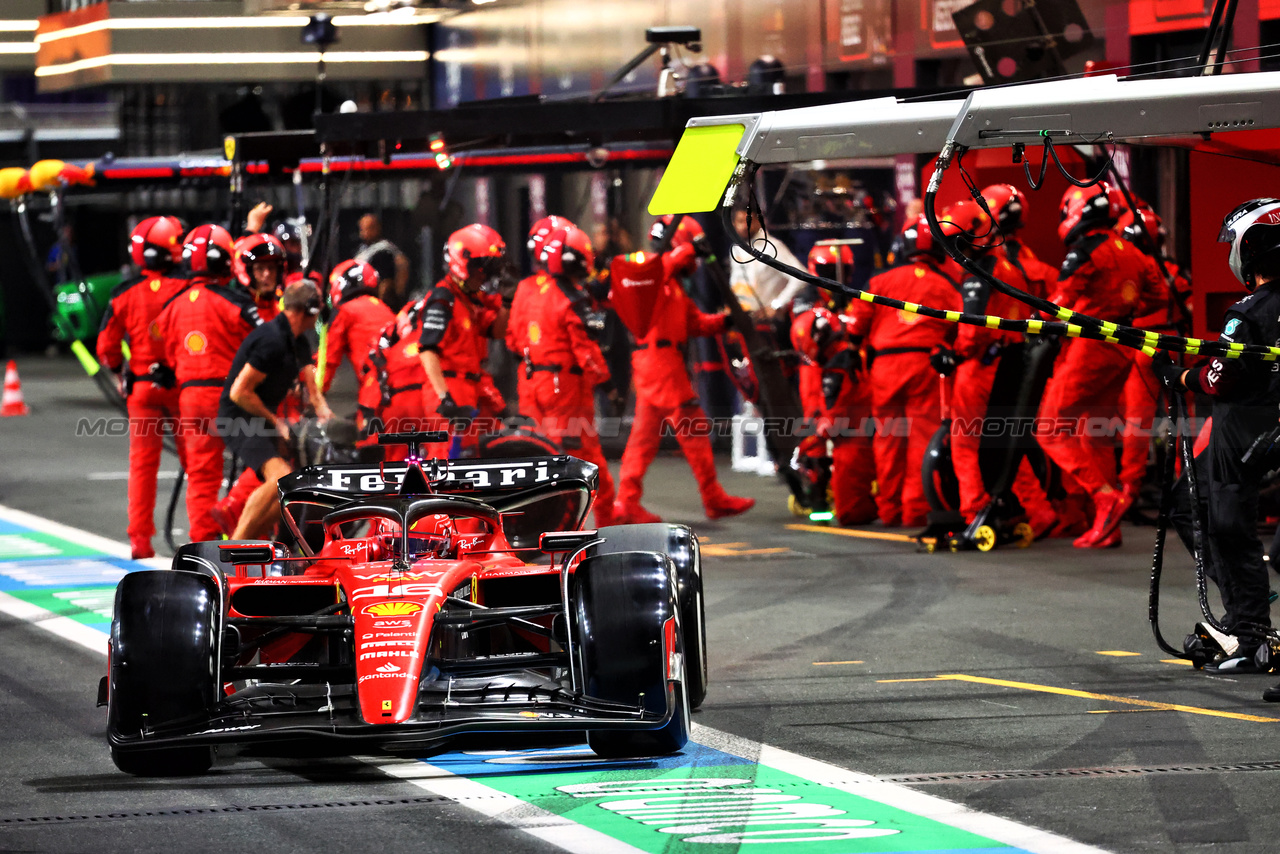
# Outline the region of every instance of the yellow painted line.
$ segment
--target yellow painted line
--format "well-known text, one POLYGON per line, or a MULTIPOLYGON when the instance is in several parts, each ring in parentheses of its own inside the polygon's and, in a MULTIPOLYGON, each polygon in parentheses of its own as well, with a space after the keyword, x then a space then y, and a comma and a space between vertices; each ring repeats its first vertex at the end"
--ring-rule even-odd
POLYGON ((1137 708, 1133 709, 1122 709, 1100 710, 1090 710, 1088 714, 1112 714, 1135 713, 1146 713, 1162 711, 1169 711, 1164 709, 1154 709, 1137 708))
POLYGON ((1161 663, 1173 664, 1177 665, 1192 666, 1192 662, 1185 659, 1161 659, 1161 663))
POLYGON ((1097 651, 1096 654, 1100 655, 1118 657, 1140 656, 1142 653, 1118 650, 1106 650, 1102 651, 1097 651))
POLYGON ((937 678, 1044 693, 1132 705, 1150 709, 1177 711, 1207 716, 1263 723, 1280 722, 1279 718, 1243 714, 1183 705, 1157 702, 1037 684, 994 679, 960 674, 944 674, 937 678))
POLYGON ((851 665, 864 664, 864 660, 850 660, 846 661, 823 661, 813 662, 814 667, 815 666, 846 665, 851 665))
POLYGON ((897 542, 917 542, 917 538, 907 535, 876 531, 867 531, 844 528, 834 528, 821 526, 798 524, 786 524, 785 529, 829 534, 864 539, 883 540, 897 542))
POLYGON ((726 557, 785 553, 792 550, 784 547, 761 548, 751 549, 739 549, 716 545, 701 548, 702 555, 717 557, 726 557))
POLYGON ((901 679, 875 680, 880 684, 906 683, 915 682, 949 681, 952 677, 944 676, 936 677, 912 678, 901 679))

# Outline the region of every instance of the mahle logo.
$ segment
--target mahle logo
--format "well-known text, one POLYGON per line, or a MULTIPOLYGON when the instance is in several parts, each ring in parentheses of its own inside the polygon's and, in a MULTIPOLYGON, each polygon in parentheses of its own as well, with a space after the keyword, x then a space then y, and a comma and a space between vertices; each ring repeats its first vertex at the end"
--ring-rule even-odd
POLYGON ((380 617, 405 616, 416 614, 422 610, 422 605, 411 602, 395 601, 397 602, 382 602, 371 604, 364 609, 364 614, 380 617))

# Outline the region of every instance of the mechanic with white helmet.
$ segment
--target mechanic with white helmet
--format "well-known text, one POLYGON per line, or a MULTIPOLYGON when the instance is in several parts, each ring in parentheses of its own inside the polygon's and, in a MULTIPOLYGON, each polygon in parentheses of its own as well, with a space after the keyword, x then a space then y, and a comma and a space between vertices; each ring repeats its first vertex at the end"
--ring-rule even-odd
MULTIPOLYGON (((1226 613, 1222 622, 1229 632, 1225 636, 1201 624, 1196 629, 1222 650, 1205 670, 1235 673, 1258 671, 1253 658, 1259 639, 1248 635, 1248 626, 1270 627, 1269 579, 1257 530, 1261 478, 1276 465, 1257 458, 1256 441, 1276 428, 1280 395, 1280 371, 1275 363, 1253 358, 1227 359, 1213 356, 1188 370, 1164 357, 1156 360, 1155 371, 1171 389, 1193 391, 1213 399, 1212 426, 1207 450, 1196 459, 1195 471, 1203 519, 1207 518, 1205 559, 1207 571, 1217 584, 1226 613)), ((1251 293, 1226 311, 1220 342, 1272 346, 1280 342, 1280 200, 1268 198, 1247 201, 1226 216, 1218 241, 1231 243, 1229 265, 1237 278, 1251 293)), ((1192 534, 1188 483, 1184 474, 1177 487, 1179 508, 1172 518, 1184 542, 1191 548, 1192 534)), ((1271 701, 1280 701, 1280 690, 1272 688, 1264 697, 1271 701)))

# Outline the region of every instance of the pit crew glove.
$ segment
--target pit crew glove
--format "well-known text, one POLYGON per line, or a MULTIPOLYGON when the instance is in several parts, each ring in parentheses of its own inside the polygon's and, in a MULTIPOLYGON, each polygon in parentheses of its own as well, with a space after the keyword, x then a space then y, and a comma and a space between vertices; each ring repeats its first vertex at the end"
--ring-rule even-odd
POLYGON ((1180 391, 1185 389, 1181 381, 1181 376, 1187 369, 1173 362, 1167 352, 1161 351, 1152 358, 1152 367, 1155 374, 1166 388, 1180 391))
POLYGON ((949 376, 956 370, 959 360, 954 350, 944 345, 937 345, 931 353, 929 359, 931 365, 941 376, 949 376))
POLYGON ((474 413, 471 408, 458 405, 454 400, 450 394, 446 393, 440 402, 435 412, 442 417, 451 421, 464 421, 468 422, 474 417, 474 413))

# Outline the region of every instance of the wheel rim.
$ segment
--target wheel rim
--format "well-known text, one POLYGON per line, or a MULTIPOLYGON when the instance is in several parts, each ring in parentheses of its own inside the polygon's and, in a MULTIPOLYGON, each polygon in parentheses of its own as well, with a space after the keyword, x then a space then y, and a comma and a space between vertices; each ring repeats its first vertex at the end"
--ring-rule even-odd
POLYGON ((994 549, 996 542, 996 535, 994 529, 989 526, 984 525, 979 527, 975 533, 974 542, 978 549, 985 552, 994 549))

